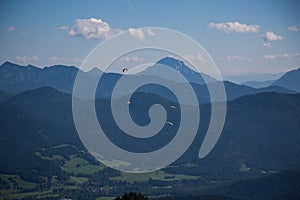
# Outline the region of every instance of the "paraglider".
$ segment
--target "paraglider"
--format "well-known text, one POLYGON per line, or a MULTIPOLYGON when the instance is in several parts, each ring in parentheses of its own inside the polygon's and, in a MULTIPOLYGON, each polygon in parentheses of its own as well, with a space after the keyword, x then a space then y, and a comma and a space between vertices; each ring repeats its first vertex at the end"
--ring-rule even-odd
POLYGON ((122 71, 123 73, 129 70, 127 69, 129 68, 123 68, 122 71))
POLYGON ((172 126, 173 126, 173 123, 171 122, 167 122, 164 124, 168 124, 172 126))
POLYGON ((126 107, 127 106, 131 104, 131 102, 129 100, 125 102, 126 107))
POLYGON ((172 109, 176 109, 176 106, 173 105, 169 107, 172 109))
POLYGON ((85 153, 87 153, 83 150, 80 150, 80 152, 85 153))

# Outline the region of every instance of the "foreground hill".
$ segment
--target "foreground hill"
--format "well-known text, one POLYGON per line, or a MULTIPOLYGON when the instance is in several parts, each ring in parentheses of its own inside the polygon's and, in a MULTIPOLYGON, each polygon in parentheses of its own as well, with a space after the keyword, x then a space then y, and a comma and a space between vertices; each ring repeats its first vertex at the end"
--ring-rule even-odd
POLYGON ((201 121, 199 130, 193 145, 183 157, 176 164, 176 168, 170 167, 165 169, 167 172, 174 173, 186 172, 188 174, 209 174, 211 181, 224 181, 231 177, 242 177, 257 176, 274 171, 278 171, 300 166, 300 132, 300 94, 290 95, 274 93, 262 93, 248 96, 247 96, 228 102, 228 107, 226 121, 220 138, 216 146, 208 156, 200 160, 192 159, 198 156, 198 151, 203 140, 203 136, 208 126, 210 105, 205 105, 201 107, 201 121), (189 162, 197 163, 197 165, 191 166, 184 164, 189 162))
MULTIPOLYGON (((71 96, 51 88, 40 88, 14 95, 0 105, 0 156, 2 161, 0 167, 0 173, 21 175, 24 179, 44 185, 51 189, 56 184, 74 184, 74 177, 82 182, 76 184, 77 190, 58 190, 55 194, 66 195, 83 195, 87 191, 94 191, 93 196, 104 195, 105 185, 114 185, 108 194, 121 195, 127 191, 140 191, 146 195, 154 194, 198 194, 205 191, 205 188, 219 186, 243 178, 259 177, 279 171, 300 166, 300 94, 261 93, 247 96, 228 102, 228 110, 225 125, 219 141, 211 153, 204 159, 198 160, 198 152, 208 125, 210 116, 210 104, 201 105, 201 122, 195 141, 188 151, 175 163, 157 174, 154 173, 147 178, 140 182, 125 182, 133 179, 125 178, 129 175, 120 175, 117 171, 98 166, 95 161, 87 154, 78 137, 73 121, 71 105, 71 96), (95 192, 94 187, 100 187, 104 190, 95 192), (103 179, 99 178, 100 174, 103 179)), ((119 136, 119 131, 111 119, 110 106, 110 101, 106 99, 97 99, 96 104, 98 117, 105 116, 105 127, 109 129, 108 135, 114 142, 132 150, 146 151, 160 147, 168 143, 176 131, 180 121, 180 116, 176 109, 172 111, 167 106, 168 117, 174 124, 174 129, 165 129, 147 145, 141 145, 143 142, 132 140, 137 145, 128 145, 128 140, 124 140, 124 136, 119 136)), ((156 95, 139 92, 133 96, 133 102, 130 106, 132 117, 139 125, 148 124, 147 109, 156 102, 166 106, 173 105, 174 102, 156 95)))
POLYGON ((11 97, 11 95, 7 93, 0 90, 0 103, 6 100, 11 97))
POLYGON ((300 173, 299 169, 295 170, 288 170, 281 172, 262 177, 243 180, 237 181, 225 187, 219 189, 220 193, 224 194, 238 198, 252 199, 259 200, 270 200, 274 199, 283 200, 289 199, 290 200, 295 200, 299 199, 300 193, 300 173))
MULTIPOLYGON (((247 96, 228 102, 227 115, 224 128, 220 140, 210 156, 200 161, 205 163, 214 164, 217 160, 229 165, 237 169, 244 163, 258 170, 278 170, 292 167, 300 163, 300 94, 261 93, 247 96)), ((40 147, 50 145, 56 145, 65 143, 72 144, 77 146, 81 145, 74 125, 71 106, 71 96, 65 93, 62 93, 50 88, 42 88, 22 93, 11 98, 2 104, 3 126, 1 128, 6 130, 0 133, 8 133, 10 137, 36 141, 35 138, 28 137, 25 133, 15 136, 19 131, 15 130, 16 128, 23 132, 27 131, 31 134, 36 133, 46 138, 45 143, 36 142, 40 147), (41 132, 37 129, 29 128, 32 123, 38 124, 34 126, 44 126, 49 130, 41 132), (27 117, 28 122, 19 119, 23 112, 27 117), (15 128, 16 120, 19 125, 15 128), (20 128, 23 124, 25 128, 20 128), (11 118, 5 117, 11 115, 11 118)), ((172 105, 172 102, 159 96, 145 93, 137 93, 133 98, 134 103, 131 108, 132 117, 137 123, 141 125, 149 123, 149 119, 147 116, 147 109, 152 105, 156 103, 160 103, 165 106, 172 105)), ((96 102, 98 117, 105 116, 105 128, 110 129, 109 134, 116 143, 122 143, 122 136, 115 137, 119 131, 114 122, 111 113, 109 100, 101 99, 96 102)), ((200 106, 201 116, 200 128, 194 146, 189 153, 193 154, 197 152, 208 124, 210 115, 210 104, 200 106)), ((174 134, 180 121, 180 113, 167 109, 169 113, 169 118, 174 124, 174 134)), ((164 139, 167 141, 158 140, 158 143, 164 144, 173 137, 171 132, 170 135, 160 135, 159 139, 164 139)), ((188 155, 188 160, 191 160, 198 155, 188 155)))
POLYGON ((40 172, 48 171, 50 173, 58 171, 55 163, 48 160, 44 160, 38 157, 35 153, 43 148, 47 148, 58 145, 65 144, 75 145, 79 149, 83 149, 82 143, 78 137, 74 126, 72 122, 72 114, 70 105, 71 99, 69 95, 65 95, 51 88, 42 88, 35 90, 26 92, 13 97, 9 100, 0 105, 0 119, 1 123, 0 130, 0 150, 1 148, 0 154, 1 160, 4 161, 0 166, 0 171, 5 173, 28 172, 32 170, 36 170, 40 172))

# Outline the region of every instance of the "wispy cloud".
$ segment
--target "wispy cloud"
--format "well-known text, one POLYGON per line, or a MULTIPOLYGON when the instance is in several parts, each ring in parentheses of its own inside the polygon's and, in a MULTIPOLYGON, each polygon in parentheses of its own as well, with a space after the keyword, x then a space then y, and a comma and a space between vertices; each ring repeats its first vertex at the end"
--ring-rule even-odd
POLYGON ((281 54, 276 54, 264 55, 264 58, 267 59, 271 60, 278 59, 283 59, 287 58, 296 57, 300 56, 300 53, 294 53, 292 54, 285 53, 281 54))
POLYGON ((21 31, 21 35, 26 35, 30 32, 26 30, 25 30, 23 31, 21 31))
POLYGON ((16 60, 22 63, 27 64, 31 62, 37 61, 40 59, 36 56, 18 56, 17 55, 16 60))
POLYGON ((220 60, 237 61, 251 61, 251 59, 247 57, 243 56, 233 55, 235 56, 228 56, 220 58, 220 60))
POLYGON ((77 19, 74 26, 70 29, 69 34, 69 35, 74 36, 80 36, 89 39, 104 39, 108 38, 117 33, 121 31, 120 29, 115 29, 111 28, 109 24, 103 20, 94 18, 89 18, 91 19, 77 19))
POLYGON ((287 28, 287 29, 291 31, 296 32, 300 31, 300 25, 296 26, 291 26, 287 28))
POLYGON ((120 58, 120 60, 127 63, 134 62, 139 62, 143 60, 143 59, 137 56, 124 56, 120 58))
POLYGON ((15 29, 15 27, 11 26, 7 28, 7 31, 14 31, 15 29))
POLYGON ((51 57, 48 59, 50 62, 57 62, 61 59, 59 57, 55 56, 51 57))
POLYGON ((77 65, 81 63, 82 61, 82 59, 80 58, 62 58, 57 56, 53 56, 48 59, 51 63, 68 63, 77 65))
POLYGON ((130 4, 129 0, 126 0, 127 3, 133 12, 135 13, 135 10, 131 3, 130 4))
POLYGON ((227 33, 231 32, 244 33, 255 33, 259 32, 260 28, 259 25, 253 25, 243 24, 239 22, 233 22, 217 23, 213 23, 213 22, 209 24, 209 28, 213 28, 216 29, 221 30, 227 33))
POLYGON ((187 60, 198 61, 203 62, 204 60, 203 56, 201 55, 203 54, 198 53, 200 54, 194 55, 186 55, 182 57, 185 58, 187 60))
POLYGON ((72 58, 68 60, 71 60, 69 61, 76 64, 80 64, 82 61, 82 59, 80 58, 72 58))
POLYGON ((60 26, 55 28, 55 29, 60 30, 68 30, 69 28, 69 26, 63 25, 65 26, 60 26))

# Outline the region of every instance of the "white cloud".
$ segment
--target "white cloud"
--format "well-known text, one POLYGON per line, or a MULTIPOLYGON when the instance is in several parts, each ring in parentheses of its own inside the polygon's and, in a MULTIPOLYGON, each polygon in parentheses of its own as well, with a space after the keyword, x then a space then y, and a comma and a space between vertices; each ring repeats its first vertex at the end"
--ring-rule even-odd
POLYGON ((300 56, 300 53, 294 53, 292 54, 284 53, 282 54, 278 54, 264 55, 264 58, 267 59, 271 60, 276 59, 281 59, 295 57, 300 56))
POLYGON ((17 55, 16 60, 22 63, 28 63, 36 61, 38 61, 38 57, 36 56, 18 56, 17 55))
POLYGON ((81 58, 72 58, 71 57, 70 62, 77 64, 79 64, 83 61, 82 60, 81 58))
MULTIPOLYGON (((69 32, 68 32, 70 36, 78 36, 83 37, 87 39, 105 39, 109 38, 114 35, 114 34, 119 33, 124 30, 113 28, 106 22, 101 19, 94 18, 90 18, 88 19, 76 19, 75 23, 76 24, 71 27, 67 26, 61 26, 56 28, 56 29, 61 30, 69 30, 69 32)), ((128 31, 130 36, 132 36, 140 40, 143 40, 147 35, 152 36, 156 34, 151 29, 147 29, 143 30, 139 28, 129 28, 128 31)))
POLYGON ((264 47, 271 48, 271 43, 269 42, 263 42, 262 44, 264 47))
POLYGON ((77 18, 76 23, 73 28, 70 29, 69 34, 69 35, 74 36, 81 36, 88 39, 104 39, 108 38, 117 33, 121 31, 122 30, 116 29, 112 29, 108 23, 100 19, 92 18, 88 19, 78 19, 77 18))
POLYGON ((147 29, 143 31, 142 29, 138 28, 137 29, 133 28, 129 28, 128 33, 129 31, 129 35, 136 38, 140 40, 143 40, 147 34, 149 36, 154 36, 155 34, 151 29, 147 29))
POLYGON ((210 23, 209 26, 210 28, 214 28, 216 29, 225 31, 227 33, 231 32, 244 33, 250 32, 255 33, 259 32, 260 28, 259 25, 250 25, 244 24, 237 22, 228 22, 224 23, 210 23))
POLYGON ((287 28, 287 29, 291 31, 296 32, 300 31, 300 25, 296 26, 291 26, 287 28))
POLYGON ((262 44, 264 47, 271 48, 272 44, 271 46, 271 42, 276 41, 284 40, 284 38, 282 36, 278 35, 271 31, 267 31, 267 32, 264 33, 266 34, 259 35, 256 37, 261 37, 265 40, 264 41, 262 44))
POLYGON ((142 30, 143 29, 137 28, 139 29, 129 28, 128 32, 129 30, 129 35, 130 35, 140 40, 143 40, 145 36, 142 30))
POLYGON ((271 41, 275 41, 282 40, 285 38, 281 37, 283 36, 277 35, 273 32, 272 31, 268 31, 262 36, 266 39, 264 40, 271 41))
POLYGON ((138 62, 142 61, 142 58, 141 58, 137 56, 124 56, 120 58, 121 60, 121 61, 129 63, 132 62, 138 62))
POLYGON ((153 36, 157 34, 155 33, 154 33, 152 29, 147 29, 147 31, 146 31, 149 36, 153 36))
POLYGON ((7 28, 7 31, 14 31, 15 29, 15 27, 11 26, 7 28))

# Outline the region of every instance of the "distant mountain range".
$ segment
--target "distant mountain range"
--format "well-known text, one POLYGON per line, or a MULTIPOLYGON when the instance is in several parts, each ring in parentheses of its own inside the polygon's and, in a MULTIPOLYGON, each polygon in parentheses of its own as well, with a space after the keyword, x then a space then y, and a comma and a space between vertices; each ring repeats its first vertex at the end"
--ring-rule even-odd
POLYGON ((271 85, 279 86, 292 90, 299 92, 300 92, 300 68, 293 70, 286 73, 276 81, 271 85))
MULTIPOLYGON (((42 69, 29 65, 25 67, 14 64, 12 63, 6 62, 0 66, 0 90, 9 94, 13 94, 41 87, 51 87, 63 92, 71 94, 78 69, 71 66, 58 65, 50 67, 46 67, 42 69)), ((210 102, 210 95, 202 77, 205 77, 207 84, 215 84, 216 80, 207 75, 198 73, 186 66, 183 62, 170 57, 166 57, 157 62, 157 64, 148 68, 144 71, 134 75, 130 75, 111 73, 104 74, 101 79, 97 89, 96 98, 110 98, 114 87, 120 78, 124 75, 129 77, 131 82, 127 83, 134 85, 142 80, 150 80, 154 82, 159 82, 171 84, 178 88, 178 91, 184 94, 184 88, 187 83, 179 82, 171 78, 165 73, 157 73, 162 75, 160 76, 154 76, 159 68, 159 63, 179 71, 191 84, 201 104, 210 102)), ((224 81, 224 85, 226 90, 227 99, 230 100, 246 95, 254 94, 262 92, 298 93, 297 88, 299 84, 297 84, 300 79, 298 74, 293 73, 295 77, 293 78, 294 82, 288 84, 279 84, 283 81, 275 82, 272 86, 264 87, 257 87, 267 85, 266 83, 256 83, 256 87, 252 87, 243 85, 239 85, 228 81, 224 81)), ((173 101, 175 100, 173 95, 170 96, 166 89, 155 85, 150 85, 139 89, 140 92, 145 92, 154 94, 158 94, 173 101)), ((85 73, 87 80, 93 80, 103 73, 98 68, 85 73)), ((281 78, 289 80, 291 72, 281 78)), ((129 94, 120 92, 118 98, 129 94)), ((191 103, 188 99, 182 104, 189 104, 191 103)), ((249 85, 255 86, 255 83, 246 83, 249 85)))
POLYGON ((266 87, 273 86, 280 86, 280 87, 288 89, 288 90, 300 92, 300 68, 297 69, 293 70, 292 70, 284 74, 280 77, 278 79, 265 81, 249 81, 241 83, 241 85, 245 85, 256 88, 266 87))
POLYGON ((245 85, 255 88, 267 87, 274 83, 274 80, 269 80, 267 81, 252 81, 242 82, 241 85, 245 85))
POLYGON ((0 66, 0 90, 4 91, 11 94, 14 94, 28 90, 49 86, 65 92, 71 93, 72 91, 74 82, 78 69, 74 67, 68 66, 58 65, 50 67, 46 67, 42 69, 35 67, 31 65, 25 66, 21 66, 8 62, 6 62, 0 66))
POLYGON ((280 78, 284 73, 279 73, 273 74, 271 71, 270 73, 256 74, 244 74, 234 75, 230 76, 230 75, 225 77, 226 80, 229 80, 236 83, 240 84, 245 82, 249 82, 253 81, 258 82, 263 82, 267 80, 276 80, 280 78))

